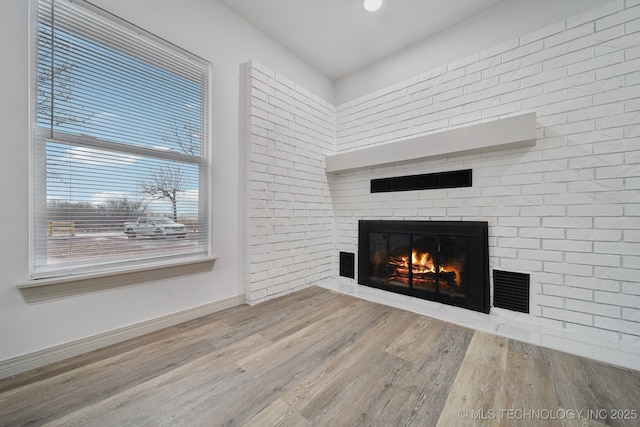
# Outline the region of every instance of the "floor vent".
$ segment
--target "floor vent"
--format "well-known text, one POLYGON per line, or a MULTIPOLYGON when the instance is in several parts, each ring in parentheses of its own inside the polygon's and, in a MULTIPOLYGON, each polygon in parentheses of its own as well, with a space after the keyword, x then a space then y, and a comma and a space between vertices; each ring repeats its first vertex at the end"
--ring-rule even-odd
POLYGON ((497 270, 493 270, 494 296, 494 307, 507 309, 518 312, 529 313, 529 303, 530 275, 528 274, 503 271, 497 270))
POLYGON ((414 175, 375 179, 371 179, 371 193, 391 192, 421 190, 438 189, 465 187, 472 187, 472 169, 414 175))
POLYGON ((351 278, 355 278, 355 254, 347 252, 340 252, 339 257, 339 272, 340 276, 351 278))

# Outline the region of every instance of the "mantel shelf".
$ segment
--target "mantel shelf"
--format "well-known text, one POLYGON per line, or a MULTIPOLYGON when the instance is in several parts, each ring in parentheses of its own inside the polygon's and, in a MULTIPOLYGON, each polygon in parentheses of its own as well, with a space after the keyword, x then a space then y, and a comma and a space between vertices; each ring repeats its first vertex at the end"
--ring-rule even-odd
POLYGON ((515 148, 535 145, 536 139, 536 114, 533 112, 510 117, 403 140, 363 148, 327 156, 326 161, 326 173, 340 173, 362 168, 381 166, 401 162, 422 160, 441 157, 515 148))

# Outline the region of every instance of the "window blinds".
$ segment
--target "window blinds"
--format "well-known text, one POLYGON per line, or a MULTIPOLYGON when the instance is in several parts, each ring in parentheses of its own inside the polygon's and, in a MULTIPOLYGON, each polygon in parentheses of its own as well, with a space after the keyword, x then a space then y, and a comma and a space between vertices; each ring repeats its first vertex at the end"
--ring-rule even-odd
POLYGON ((32 278, 88 273, 177 258, 208 255, 209 247, 207 121, 209 63, 85 2, 76 0, 38 0, 37 4, 33 128, 32 278), (187 235, 179 236, 168 232, 179 226, 170 223, 134 234, 124 234, 125 223, 135 222, 140 217, 169 219, 184 226, 187 235))

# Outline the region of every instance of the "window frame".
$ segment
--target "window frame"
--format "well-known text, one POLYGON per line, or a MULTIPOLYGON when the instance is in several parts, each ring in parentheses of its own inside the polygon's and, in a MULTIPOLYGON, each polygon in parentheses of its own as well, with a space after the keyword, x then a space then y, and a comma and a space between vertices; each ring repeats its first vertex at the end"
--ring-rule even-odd
MULTIPOLYGON (((75 0, 71 2, 98 16, 103 20, 128 31, 133 31, 166 49, 170 49, 197 61, 204 65, 206 78, 202 91, 204 95, 201 128, 200 155, 192 156, 175 151, 162 151, 126 143, 106 140, 90 136, 69 134, 38 126, 38 33, 40 0, 30 0, 29 109, 29 181, 29 281, 20 287, 29 288, 43 284, 59 284, 65 282, 80 282, 100 276, 120 276, 127 273, 144 272, 153 269, 176 269, 186 271, 184 265, 210 265, 213 269, 212 242, 211 221, 212 217, 211 158, 212 137, 211 132, 213 95, 212 90, 212 68, 209 62, 159 37, 83 0, 75 0), (148 256, 140 259, 137 252, 126 260, 76 265, 59 269, 53 268, 47 263, 43 269, 38 263, 39 245, 43 238, 47 216, 47 173, 37 172, 47 168, 47 141, 59 142, 89 149, 107 150, 121 154, 138 155, 148 159, 164 160, 196 165, 198 169, 198 219, 200 226, 196 251, 181 253, 174 253, 164 256, 148 256)), ((172 69, 153 63, 152 66, 166 71, 172 69)), ((85 33, 78 32, 79 37, 86 37, 85 33)))

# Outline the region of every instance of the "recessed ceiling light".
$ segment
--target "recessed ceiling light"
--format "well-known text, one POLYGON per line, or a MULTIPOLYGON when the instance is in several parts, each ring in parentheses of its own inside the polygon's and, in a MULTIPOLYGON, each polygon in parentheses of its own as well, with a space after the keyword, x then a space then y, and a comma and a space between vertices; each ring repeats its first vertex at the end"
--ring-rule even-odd
POLYGON ((377 10, 381 7, 382 3, 382 0, 364 0, 364 7, 367 11, 372 12, 377 10))

